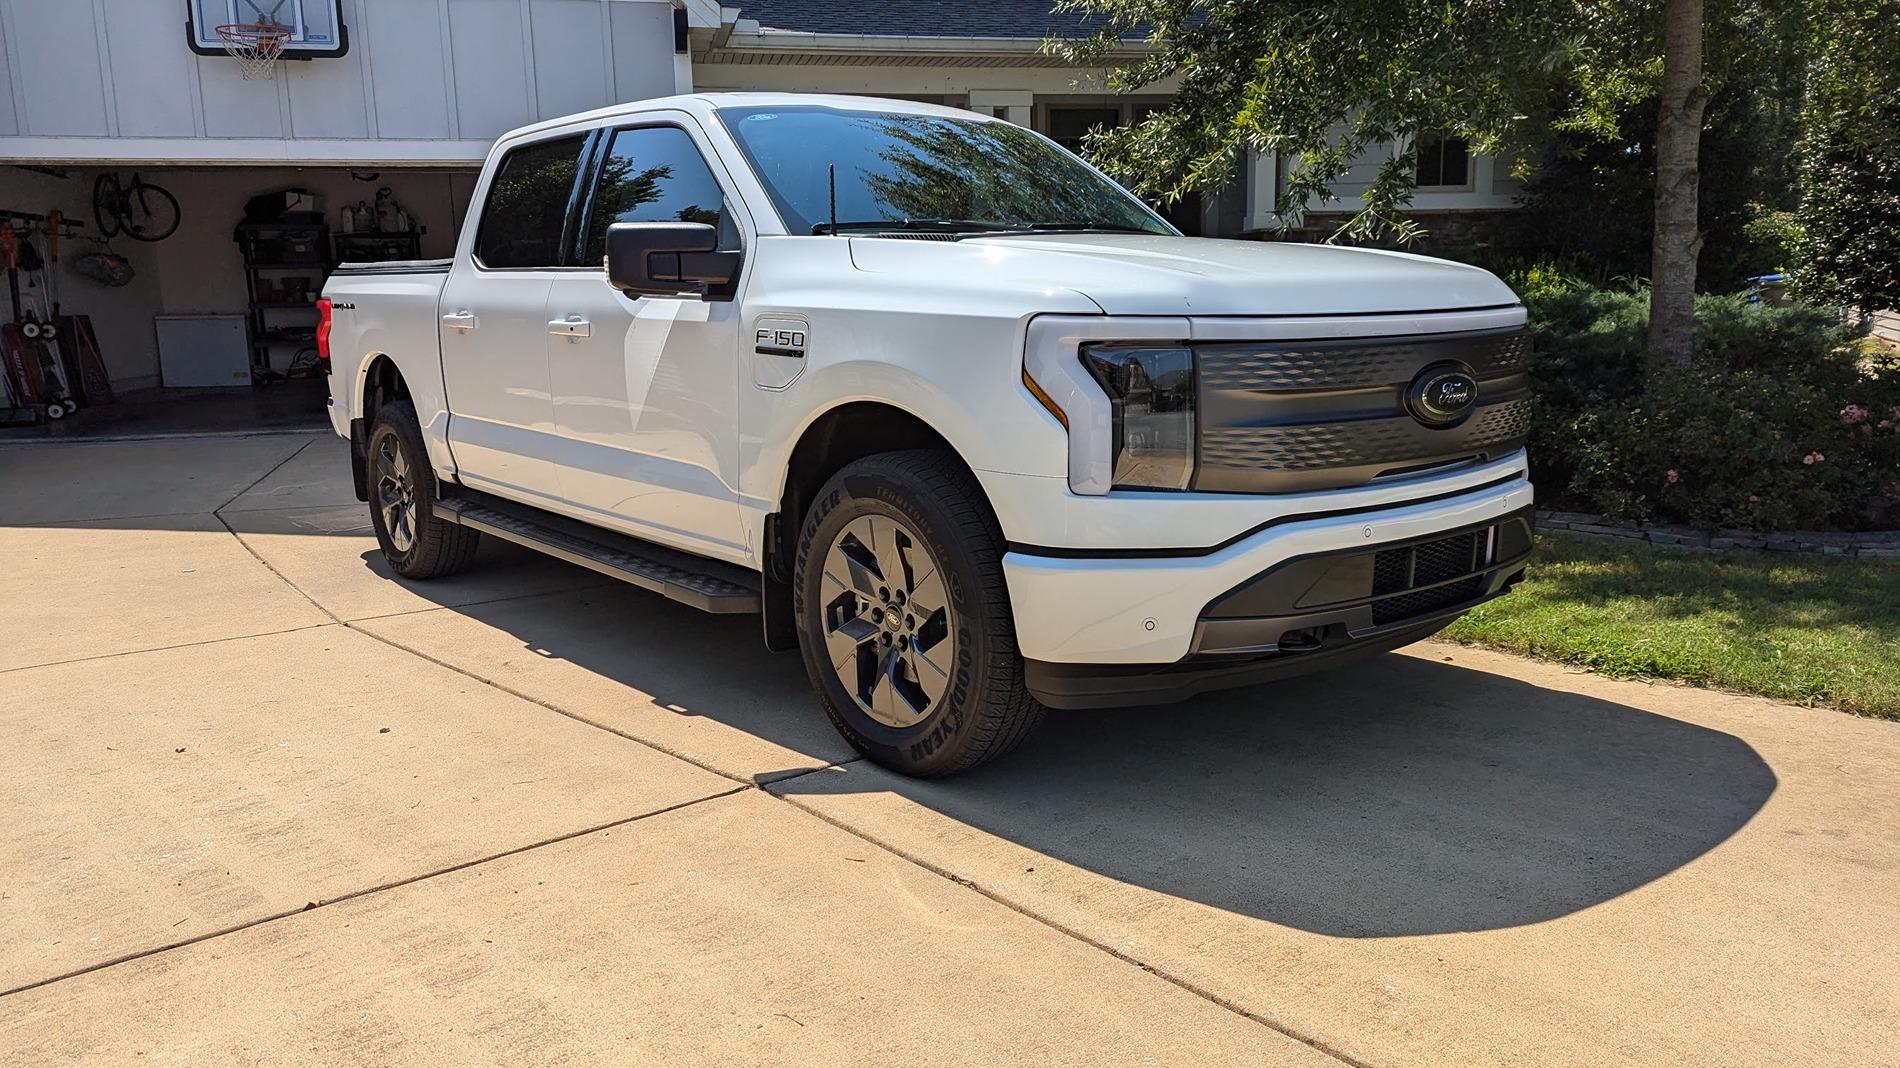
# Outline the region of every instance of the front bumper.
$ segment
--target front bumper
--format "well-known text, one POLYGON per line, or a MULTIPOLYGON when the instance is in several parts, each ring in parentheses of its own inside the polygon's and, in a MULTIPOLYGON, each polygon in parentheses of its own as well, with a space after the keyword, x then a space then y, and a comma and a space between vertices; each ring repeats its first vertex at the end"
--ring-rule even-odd
POLYGON ((1359 652, 1374 653, 1422 638, 1470 607, 1505 592, 1521 575, 1529 548, 1532 487, 1523 479, 1433 502, 1278 523, 1216 551, 1190 556, 1037 555, 1013 550, 1004 558, 1020 650, 1029 662, 1030 689, 1048 705, 1075 707, 1178 699, 1206 689, 1316 669, 1359 652))

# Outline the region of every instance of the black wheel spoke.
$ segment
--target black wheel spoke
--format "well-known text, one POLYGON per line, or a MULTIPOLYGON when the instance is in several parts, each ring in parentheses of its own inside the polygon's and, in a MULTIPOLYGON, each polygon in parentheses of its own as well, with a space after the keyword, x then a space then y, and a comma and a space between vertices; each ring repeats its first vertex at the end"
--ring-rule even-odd
POLYGON ((927 719, 947 691, 953 644, 951 611, 937 562, 907 523, 890 515, 870 514, 851 521, 835 538, 825 557, 823 573, 826 654, 837 677, 862 711, 884 725, 902 729, 927 719))

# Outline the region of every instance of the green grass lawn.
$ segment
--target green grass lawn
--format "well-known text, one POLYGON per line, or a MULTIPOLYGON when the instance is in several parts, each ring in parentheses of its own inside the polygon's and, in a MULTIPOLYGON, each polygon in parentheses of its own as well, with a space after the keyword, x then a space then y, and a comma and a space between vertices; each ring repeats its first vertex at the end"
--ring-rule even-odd
POLYGON ((1854 560, 1805 555, 1703 553, 1555 533, 1541 536, 1528 577, 1512 594, 1472 611, 1442 635, 1449 639, 1581 665, 1607 674, 1684 680, 1695 684, 1813 704, 1824 704, 1860 714, 1900 720, 1900 559, 1854 560))

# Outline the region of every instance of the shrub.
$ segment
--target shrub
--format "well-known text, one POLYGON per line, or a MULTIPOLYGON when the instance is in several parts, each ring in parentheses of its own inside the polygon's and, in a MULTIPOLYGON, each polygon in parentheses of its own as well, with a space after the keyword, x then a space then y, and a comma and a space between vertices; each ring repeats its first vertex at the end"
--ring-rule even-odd
POLYGON ((1900 518, 1900 375, 1870 367, 1854 332, 1831 309, 1750 305, 1740 296, 1698 298, 1695 358, 1688 369, 1652 372, 1643 352, 1648 295, 1576 285, 1525 293, 1536 342, 1532 452, 1535 476, 1547 501, 1630 521, 1662 520, 1710 528, 1787 529, 1850 529, 1893 524, 1900 518))
POLYGON ((1806 131, 1799 152, 1801 189, 1800 232, 1794 244, 1796 279, 1806 296, 1860 307, 1868 311, 1900 306, 1900 204, 1900 49, 1895 49, 1893 0, 1844 0, 1812 9, 1811 62, 1801 120, 1806 131))

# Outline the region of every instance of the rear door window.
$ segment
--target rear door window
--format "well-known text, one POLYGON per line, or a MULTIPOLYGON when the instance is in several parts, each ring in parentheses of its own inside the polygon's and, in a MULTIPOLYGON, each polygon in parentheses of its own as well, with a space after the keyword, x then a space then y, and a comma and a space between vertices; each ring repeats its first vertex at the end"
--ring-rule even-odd
POLYGON ((709 224, 721 230, 723 248, 736 232, 725 225, 724 194, 690 135, 676 126, 656 126, 616 130, 591 203, 582 263, 595 266, 604 259, 607 228, 616 222, 691 222, 709 224))
POLYGON ((560 252, 569 203, 573 194, 585 138, 577 136, 526 145, 511 151, 502 159, 483 208, 476 248, 476 258, 483 267, 494 269, 527 269, 561 267, 560 252))

